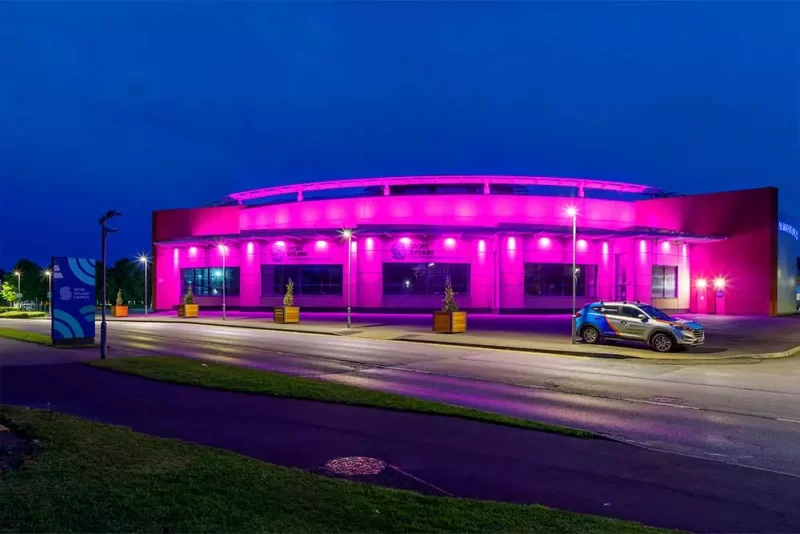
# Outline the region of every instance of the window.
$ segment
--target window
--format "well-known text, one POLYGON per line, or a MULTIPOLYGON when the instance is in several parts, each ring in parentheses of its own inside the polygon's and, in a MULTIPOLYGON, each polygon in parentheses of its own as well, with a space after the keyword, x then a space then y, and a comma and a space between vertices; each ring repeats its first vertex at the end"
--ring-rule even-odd
POLYGON ((666 266, 654 265, 652 268, 652 298, 677 298, 677 278, 678 266, 666 266))
POLYGON ((262 294, 269 295, 269 288, 273 289, 271 295, 283 295, 290 277, 294 283, 294 295, 334 295, 341 296, 343 292, 343 265, 263 265, 262 270, 262 294), (266 279, 270 270, 272 271, 272 280, 266 279))
MULTIPOLYGON (((525 281, 524 285, 525 295, 532 296, 572 296, 573 282, 571 274, 573 264, 543 264, 525 263, 525 281)), ((596 295, 596 277, 597 267, 593 265, 577 265, 578 274, 576 288, 576 295, 583 297, 596 295)))
POLYGON ((638 309, 631 306, 623 306, 621 309, 620 315, 630 318, 637 318, 642 312, 638 309))
POLYGON ((469 295, 470 264, 422 263, 383 263, 383 294, 388 295, 443 295, 446 279, 450 277, 453 290, 456 295, 469 295))
MULTIPOLYGON (((182 292, 185 296, 187 289, 191 284, 192 291, 195 296, 222 296, 223 282, 223 268, 195 268, 181 269, 182 292)), ((227 296, 238 296, 240 291, 240 271, 238 267, 225 267, 225 292, 227 296)))

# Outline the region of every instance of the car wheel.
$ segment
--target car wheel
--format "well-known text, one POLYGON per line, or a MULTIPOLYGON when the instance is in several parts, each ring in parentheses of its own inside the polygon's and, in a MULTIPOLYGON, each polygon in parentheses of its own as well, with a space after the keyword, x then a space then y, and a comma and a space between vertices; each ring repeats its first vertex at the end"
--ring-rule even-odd
POLYGON ((663 333, 656 333, 651 340, 651 345, 656 352, 663 353, 667 353, 672 351, 675 345, 674 341, 670 335, 663 333))
POLYGON ((588 344, 598 344, 601 340, 600 332, 596 328, 591 326, 586 326, 581 332, 581 339, 588 344))

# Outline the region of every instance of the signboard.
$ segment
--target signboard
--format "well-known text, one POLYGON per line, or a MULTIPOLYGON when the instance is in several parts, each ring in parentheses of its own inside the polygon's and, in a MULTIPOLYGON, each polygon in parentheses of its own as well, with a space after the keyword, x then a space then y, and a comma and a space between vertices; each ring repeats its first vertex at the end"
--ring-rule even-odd
POLYGON ((59 257, 53 259, 53 291, 51 327, 51 336, 54 345, 94 344, 95 334, 95 260, 83 258, 71 258, 59 257))
POLYGON ((796 240, 800 240, 800 233, 795 227, 790 224, 785 222, 779 221, 778 226, 779 231, 784 232, 792 236, 796 240))

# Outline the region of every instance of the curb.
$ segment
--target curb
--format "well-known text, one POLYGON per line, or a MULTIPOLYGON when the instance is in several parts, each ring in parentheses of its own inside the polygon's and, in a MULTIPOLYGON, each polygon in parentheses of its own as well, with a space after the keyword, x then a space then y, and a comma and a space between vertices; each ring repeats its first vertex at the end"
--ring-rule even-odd
MULTIPOLYGON (((645 360, 657 362, 680 363, 697 363, 748 360, 778 359, 791 357, 800 354, 800 345, 784 351, 758 354, 742 354, 733 356, 714 358, 690 359, 653 358, 628 354, 620 354, 609 352, 584 352, 544 348, 512 347, 508 346, 422 339, 409 339, 395 338, 381 341, 394 341, 423 344, 435 344, 444 346, 546 354, 592 358, 645 360)), ((214 326, 228 328, 237 328, 275 332, 298 333, 329 336, 346 337, 335 332, 311 331, 292 328, 272 328, 268 327, 237 324, 222 325, 218 323, 156 319, 140 320, 106 319, 110 322, 180 324, 189 324, 201 326, 214 326)))

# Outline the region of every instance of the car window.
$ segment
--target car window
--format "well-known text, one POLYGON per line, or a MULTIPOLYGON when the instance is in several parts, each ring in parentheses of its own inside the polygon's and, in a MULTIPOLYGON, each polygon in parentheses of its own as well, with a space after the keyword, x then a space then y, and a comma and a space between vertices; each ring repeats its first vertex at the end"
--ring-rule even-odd
POLYGON ((641 311, 631 306, 623 306, 620 314, 627 317, 636 318, 641 314, 641 311))

